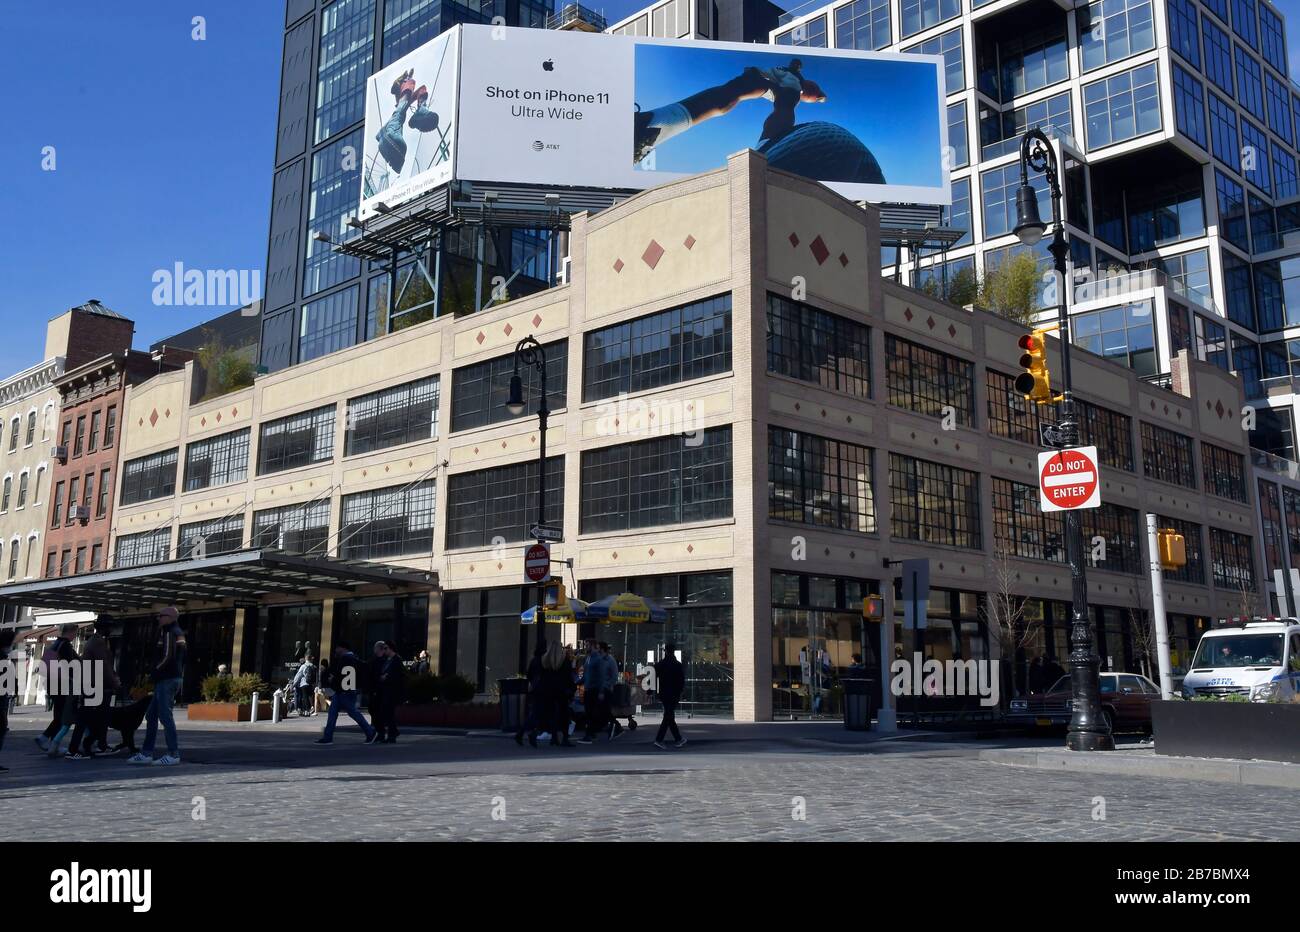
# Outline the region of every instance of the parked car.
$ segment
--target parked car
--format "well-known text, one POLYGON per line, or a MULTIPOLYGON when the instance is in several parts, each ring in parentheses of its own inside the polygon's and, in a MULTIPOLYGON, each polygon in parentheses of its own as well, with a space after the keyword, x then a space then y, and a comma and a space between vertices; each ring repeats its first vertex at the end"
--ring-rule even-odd
MULTIPOLYGON (((1139 732, 1148 735, 1151 731, 1150 703, 1160 696, 1159 688, 1148 678, 1138 674, 1102 672, 1100 676, 1100 694, 1102 714, 1112 732, 1139 732)), ((1068 674, 1059 679, 1045 692, 1011 700, 1009 712, 1005 719, 1008 723, 1047 728, 1069 725, 1072 713, 1071 683, 1068 674)))
POLYGON ((1275 701, 1290 702, 1300 695, 1300 621, 1294 618, 1256 618, 1248 621, 1236 620, 1221 622, 1219 626, 1204 633, 1190 667, 1182 682, 1181 695, 1187 699, 1240 697, 1257 702, 1275 701))

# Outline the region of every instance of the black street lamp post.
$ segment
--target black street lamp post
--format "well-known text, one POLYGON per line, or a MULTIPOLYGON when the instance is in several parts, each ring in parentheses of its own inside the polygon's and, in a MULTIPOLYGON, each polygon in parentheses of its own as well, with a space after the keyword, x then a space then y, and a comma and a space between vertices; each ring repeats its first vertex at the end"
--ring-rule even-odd
MULTIPOLYGON (((1061 216, 1061 191, 1056 157, 1046 136, 1038 128, 1027 131, 1021 144, 1020 161, 1021 182, 1016 195, 1017 224, 1014 231, 1024 245, 1033 246, 1041 240, 1047 227, 1039 215, 1037 191, 1029 184, 1029 168, 1045 174, 1049 184, 1052 212, 1053 236, 1048 248, 1053 258, 1060 300, 1058 306, 1058 340, 1061 358, 1061 392, 1059 402, 1059 439, 1063 448, 1079 445, 1079 431, 1072 391, 1070 352, 1071 344, 1067 304, 1069 287, 1067 263, 1069 248, 1065 238, 1061 216)), ((1114 750, 1114 741, 1100 708, 1099 664, 1088 607, 1081 523, 1078 509, 1065 511, 1066 545, 1072 580, 1071 673, 1072 712, 1066 743, 1067 749, 1079 751, 1114 750)))
MULTIPOLYGON (((525 413, 526 407, 520 370, 520 363, 534 368, 538 374, 539 459, 538 464, 538 505, 537 524, 542 527, 546 522, 546 435, 549 413, 547 398, 547 381, 545 353, 540 343, 530 335, 520 340, 515 348, 514 371, 510 382, 507 408, 512 415, 519 416, 525 413)), ((539 583, 537 587, 537 607, 533 621, 537 626, 537 648, 542 647, 545 642, 544 613, 545 583, 539 583)))

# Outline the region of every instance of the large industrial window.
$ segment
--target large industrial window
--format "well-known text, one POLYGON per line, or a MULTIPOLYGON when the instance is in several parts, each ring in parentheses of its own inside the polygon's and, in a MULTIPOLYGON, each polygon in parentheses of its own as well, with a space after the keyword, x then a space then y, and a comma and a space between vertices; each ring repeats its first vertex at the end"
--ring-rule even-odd
POLYGON ((1252 539, 1247 536, 1211 526, 1209 531, 1213 580, 1216 587, 1239 591, 1256 591, 1256 580, 1252 539))
POLYGON ((988 428, 996 436, 1041 446, 1040 425, 1041 421, 1037 404, 1028 400, 1014 388, 1014 378, 989 368, 986 372, 986 388, 988 412, 988 428))
POLYGON ((1247 222, 1244 187, 1237 182, 1216 169, 1215 178, 1219 217, 1218 231, 1225 239, 1244 250, 1248 250, 1247 222))
POLYGON ((254 512, 253 543, 254 548, 281 550, 290 553, 322 555, 328 554, 330 511, 329 500, 318 500, 301 504, 254 512))
POLYGON ((1094 445, 1098 447, 1098 455, 1102 464, 1129 471, 1134 471, 1134 454, 1131 427, 1131 420, 1128 416, 1077 398, 1075 404, 1078 419, 1081 445, 1094 445))
POLYGON ((1023 95, 1069 78, 1069 56, 1064 20, 1041 29, 1032 29, 1006 36, 1000 42, 981 45, 977 65, 977 87, 998 101, 1009 102, 1023 95))
POLYGON ((1258 46, 1258 36, 1256 18, 1256 5, 1255 0, 1233 0, 1232 7, 1232 23, 1234 31, 1254 49, 1258 46))
POLYGON ((595 533, 705 521, 732 517, 732 431, 730 425, 688 435, 671 435, 629 444, 606 447, 581 454, 581 533, 595 533))
POLYGON ((200 552, 207 556, 211 556, 238 551, 243 547, 243 515, 238 515, 182 525, 179 530, 178 551, 178 558, 182 559, 195 557, 200 552))
POLYGON ((1153 48, 1155 44, 1152 4, 1151 0, 1106 0, 1106 2, 1095 2, 1077 10, 1079 40, 1082 53, 1083 70, 1089 71, 1153 48))
MULTIPOLYGON (((1262 129, 1254 125, 1250 120, 1244 117, 1240 120, 1243 149, 1243 161, 1242 170, 1247 180, 1266 193, 1271 191, 1268 154, 1269 150, 1268 138, 1262 129)), ((1256 245, 1256 251, 1263 251, 1277 247, 1256 245)))
POLYGON ((1146 540, 1143 534, 1140 538, 1138 511, 1106 502, 1098 508, 1084 510, 1081 515, 1081 528, 1085 544, 1085 550, 1091 552, 1093 538, 1100 537, 1105 541, 1104 558, 1091 560, 1090 565, 1098 569, 1131 574, 1140 573, 1144 568, 1141 552, 1141 541, 1146 540))
MULTIPOLYGON (((517 542, 529 539, 529 530, 538 520, 538 470, 535 460, 511 465, 453 475, 448 478, 447 528, 446 532, 447 550, 493 546, 499 542, 517 542)), ((562 527, 564 511, 564 456, 555 456, 546 460, 546 523, 562 527)))
POLYGON ((1276 143, 1271 145, 1272 155, 1273 174, 1276 188, 1276 196, 1279 200, 1294 197, 1300 189, 1300 174, 1297 170, 1297 162, 1294 156, 1276 143))
POLYGON ((1065 560, 1065 539, 1062 512, 1041 512, 1038 487, 993 476, 991 484, 996 553, 1010 557, 1045 560, 1061 562, 1065 560))
POLYGON ((191 443, 187 446, 184 479, 184 488, 186 492, 209 487, 244 481, 247 476, 250 430, 246 428, 205 440, 191 443))
POLYGON ((1226 311, 1229 319, 1245 327, 1253 330, 1258 329, 1252 293, 1252 280, 1250 264, 1234 255, 1225 249, 1222 253, 1223 279, 1226 301, 1226 311))
POLYGON ((303 362, 347 348, 356 342, 358 311, 358 288, 354 286, 304 305, 302 311, 299 339, 298 362, 303 362))
POLYGON ((1160 104, 1156 64, 1150 64, 1083 86, 1087 143, 1088 149, 1095 149, 1161 130, 1160 104))
POLYGON ((731 294, 725 294, 584 334, 584 360, 583 401, 592 401, 664 386, 729 371, 732 365, 731 294))
POLYGON ((118 569, 166 562, 170 559, 171 527, 166 527, 152 531, 128 535, 119 536, 116 541, 114 567, 118 569))
POLYGON ((1206 491, 1223 498, 1234 500, 1243 503, 1247 502, 1245 459, 1243 455, 1205 442, 1201 443, 1203 471, 1206 491))
POLYGON ((1216 26, 1207 17, 1202 17, 1202 34, 1204 41, 1205 73, 1215 85, 1230 96, 1234 94, 1232 66, 1231 42, 1226 32, 1216 26))
POLYGON ((769 468, 769 516, 773 519, 867 533, 876 532, 876 518, 873 487, 873 450, 864 446, 777 427, 768 427, 769 468))
POLYGON ((330 405, 264 423, 260 430, 257 474, 261 475, 278 472, 330 460, 333 455, 336 407, 330 405))
MULTIPOLYGON (((534 367, 520 364, 518 371, 522 382, 525 410, 523 415, 513 415, 507 408, 510 381, 515 371, 515 356, 511 353, 454 370, 452 377, 452 432, 504 422, 520 416, 535 418, 539 402, 539 374, 534 367)), ((542 348, 546 358, 547 382, 546 388, 548 407, 552 411, 564 408, 567 403, 567 339, 545 344, 542 348)))
POLYGON ((1172 66, 1176 125, 1179 131, 1203 148, 1208 148, 1208 143, 1203 86, 1200 80, 1177 65, 1172 66))
POLYGON ((896 537, 974 549, 982 548, 979 473, 892 453, 889 460, 891 519, 891 535, 896 537))
POLYGON ((1148 477, 1193 489, 1197 488, 1193 458, 1193 442, 1191 437, 1141 421, 1142 450, 1144 474, 1148 477))
MULTIPOLYGON (((122 487, 121 502, 124 506, 173 495, 175 490, 178 450, 173 449, 127 461, 123 466, 121 482, 122 487)), ((70 495, 70 504, 75 505, 75 495, 70 495)))
POLYGON ((338 553, 342 559, 381 559, 411 555, 432 554, 433 544, 436 481, 430 480, 421 483, 381 489, 346 496, 342 498, 338 553))
POLYGON ((1163 570, 1165 580, 1187 583, 1205 584, 1205 570, 1202 546, 1202 525, 1166 516, 1158 516, 1158 525, 1162 528, 1168 528, 1183 536, 1184 540, 1187 560, 1185 565, 1175 570, 1163 570))
POLYGON ((310 296, 356 277, 360 271, 360 259, 334 251, 334 245, 352 238, 359 233, 345 222, 356 213, 361 190, 361 153, 364 143, 363 129, 357 129, 314 154, 311 163, 310 213, 304 235, 306 252, 303 275, 303 296, 310 296), (330 242, 318 240, 316 234, 328 234, 330 242), (357 154, 353 159, 348 157, 349 151, 357 154))
POLYGON ((1117 362, 1133 370, 1140 376, 1155 375, 1158 369, 1155 347, 1155 330, 1151 299, 1145 299, 1121 306, 1072 316, 1070 329, 1074 344, 1091 352, 1117 362))
MULTIPOLYGON (((935 55, 942 55, 945 63, 945 85, 947 94, 952 94, 965 88, 965 80, 962 29, 959 27, 904 49, 905 52, 935 55)), ((840 6, 836 11, 838 24, 840 12, 849 8, 840 6)), ((888 42, 888 26, 886 20, 885 41, 888 42)), ((889 3, 885 3, 886 17, 889 3)))
POLYGON ((1167 5, 1171 47, 1196 68, 1200 68, 1200 33, 1198 27, 1197 8, 1193 0, 1167 0, 1167 5))
POLYGON ((1265 72, 1266 101, 1269 127, 1288 144, 1292 141, 1292 123, 1290 105, 1290 98, 1286 85, 1271 74, 1265 72))
POLYGON ((886 347, 888 400, 891 404, 926 415, 942 418, 952 409, 957 423, 963 426, 975 426, 974 363, 887 334, 886 347))
POLYGON ((435 375, 347 400, 346 455, 357 455, 417 441, 436 439, 438 433, 439 377, 435 375))
POLYGON ((910 36, 959 15, 961 11, 961 0, 901 0, 901 37, 910 36))
POLYGON ((1258 119, 1263 120, 1265 116, 1261 67, 1258 61, 1240 46, 1235 46, 1235 53, 1237 88, 1236 100, 1258 119))
POLYGON ((1265 5, 1261 4, 1259 10, 1261 33, 1261 50, 1266 61, 1281 74, 1287 75, 1286 48, 1282 19, 1265 5))
POLYGON ((769 293, 767 300, 767 371, 819 385, 826 389, 866 398, 871 397, 871 330, 865 324, 769 293))
POLYGON ((1197 358, 1227 371, 1231 368, 1229 359, 1225 327, 1197 313, 1194 317, 1194 333, 1197 358))

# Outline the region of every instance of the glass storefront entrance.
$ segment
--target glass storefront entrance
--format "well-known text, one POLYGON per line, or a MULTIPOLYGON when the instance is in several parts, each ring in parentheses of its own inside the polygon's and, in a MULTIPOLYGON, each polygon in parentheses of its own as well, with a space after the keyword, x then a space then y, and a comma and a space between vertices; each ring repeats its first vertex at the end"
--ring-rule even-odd
POLYGON ((795 719, 843 716, 843 678, 848 676, 853 654, 862 654, 868 679, 874 682, 873 708, 879 708, 878 625, 863 625, 862 597, 876 591, 874 581, 804 574, 774 572, 772 576, 772 609, 773 717, 795 719))

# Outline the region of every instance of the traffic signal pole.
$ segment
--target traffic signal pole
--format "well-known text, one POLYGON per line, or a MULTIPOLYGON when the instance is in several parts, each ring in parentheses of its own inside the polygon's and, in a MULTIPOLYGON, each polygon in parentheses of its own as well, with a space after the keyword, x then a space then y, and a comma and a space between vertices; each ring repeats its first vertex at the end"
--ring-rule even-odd
POLYGON ((1168 627, 1165 607, 1163 585, 1163 563, 1160 545, 1160 536, 1156 515, 1149 512, 1146 516, 1146 522, 1153 605, 1153 618, 1156 632, 1159 681, 1162 699, 1169 700, 1174 698, 1168 627))
MULTIPOLYGON (((1069 248, 1064 235, 1061 214, 1062 197, 1055 155, 1047 138, 1039 129, 1031 129, 1023 137, 1020 156, 1021 184, 1017 192, 1017 235, 1028 245, 1034 245, 1041 237, 1044 226, 1038 215, 1037 193, 1028 181, 1028 169, 1032 167, 1045 175, 1049 184, 1054 228, 1049 250, 1053 258, 1059 296, 1058 311, 1062 388, 1059 404, 1061 446, 1068 448, 1079 446, 1079 432, 1074 400, 1072 396, 1071 347, 1067 301, 1069 285, 1067 264, 1069 248)), ((1088 604, 1083 540, 1079 510, 1065 510, 1066 550, 1071 573, 1072 592, 1071 651, 1069 656, 1072 700, 1072 713, 1066 743, 1067 749, 1083 751, 1114 750, 1114 742, 1107 723, 1101 713, 1099 675, 1100 659, 1096 651, 1088 604)))

